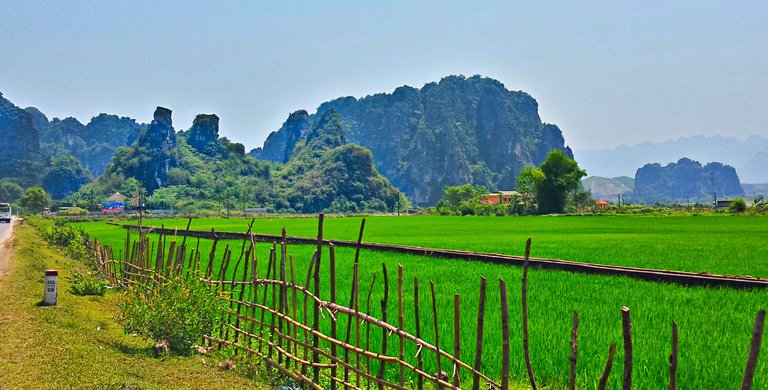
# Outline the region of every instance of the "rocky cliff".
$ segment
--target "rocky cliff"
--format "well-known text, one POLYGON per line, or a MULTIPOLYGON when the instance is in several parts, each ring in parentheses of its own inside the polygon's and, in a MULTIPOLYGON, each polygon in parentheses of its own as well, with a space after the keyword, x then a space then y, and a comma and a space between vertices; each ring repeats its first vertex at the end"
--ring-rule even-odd
MULTIPOLYGON (((343 119, 348 141, 365 147, 371 150, 376 168, 418 204, 432 204, 439 198, 445 186, 472 183, 486 186, 493 191, 514 188, 517 173, 527 164, 539 165, 551 149, 562 149, 572 158, 572 152, 565 145, 561 131, 557 126, 541 122, 536 101, 526 93, 507 90, 503 84, 495 80, 479 77, 448 76, 437 83, 430 83, 419 89, 406 86, 398 88, 391 94, 378 94, 358 99, 351 97, 340 98, 320 105, 316 113, 307 119, 311 122, 331 110, 339 113, 343 119)), ((271 134, 261 149, 251 152, 257 157, 268 161, 286 162, 294 151, 292 142, 299 130, 307 132, 304 120, 300 117, 289 119, 281 129, 271 134)))
POLYGON ((154 119, 151 123, 140 135, 136 143, 124 153, 118 153, 115 157, 114 163, 108 167, 107 173, 119 171, 127 177, 132 177, 137 179, 149 193, 161 187, 167 183, 169 170, 178 165, 178 158, 175 148, 177 144, 176 133, 172 124, 172 111, 162 107, 157 107, 154 113, 154 119))
POLYGON ((43 170, 43 164, 40 152, 40 144, 39 135, 32 117, 29 113, 10 102, 0 93, 0 134, 4 138, 0 148, 2 155, 0 159, 0 179, 8 178, 24 186, 38 184, 43 170))
POLYGON ((92 118, 88 124, 84 125, 74 118, 54 119, 50 121, 41 111, 34 107, 29 107, 25 109, 31 116, 40 134, 41 149, 44 154, 51 158, 68 154, 74 156, 95 176, 102 175, 118 147, 129 145, 136 141, 141 131, 145 126, 130 118, 102 113, 92 118))
POLYGON ((638 169, 635 175, 634 188, 632 199, 638 201, 652 202, 659 201, 663 202, 691 200, 702 201, 712 200, 716 193, 717 198, 743 197, 744 193, 734 167, 715 162, 711 162, 703 166, 698 162, 687 158, 682 158, 676 162, 663 166, 657 163, 648 164, 638 169))

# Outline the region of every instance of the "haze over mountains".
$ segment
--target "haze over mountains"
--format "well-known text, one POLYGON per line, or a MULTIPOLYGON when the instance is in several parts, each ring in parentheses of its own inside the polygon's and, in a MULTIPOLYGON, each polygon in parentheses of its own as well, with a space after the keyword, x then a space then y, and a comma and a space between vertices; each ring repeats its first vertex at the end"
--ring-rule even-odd
POLYGON ((743 140, 731 137, 717 136, 710 137, 697 136, 655 143, 648 142, 630 146, 621 146, 615 149, 593 150, 578 150, 573 153, 582 168, 586 169, 590 176, 612 177, 627 176, 634 177, 637 170, 650 162, 665 165, 671 162, 675 162, 684 157, 704 163, 713 162, 720 162, 734 167, 742 183, 768 183, 768 138, 761 136, 752 136, 743 140))

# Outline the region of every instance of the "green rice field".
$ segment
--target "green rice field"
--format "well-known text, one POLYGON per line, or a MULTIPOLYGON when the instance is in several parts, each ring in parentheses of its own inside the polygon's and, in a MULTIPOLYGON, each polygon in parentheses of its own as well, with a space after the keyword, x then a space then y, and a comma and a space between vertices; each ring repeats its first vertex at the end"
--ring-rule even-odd
MULTIPOLYGON (((633 388, 650 389, 666 388, 671 340, 670 322, 676 319, 680 328, 680 360, 677 378, 681 388, 736 388, 742 378, 755 312, 768 306, 768 290, 738 290, 718 288, 690 287, 640 281, 624 277, 600 276, 532 269, 529 273, 529 306, 532 361, 539 384, 547 388, 564 388, 567 383, 572 310, 580 314, 579 357, 577 375, 579 388, 596 388, 611 343, 618 343, 609 388, 620 388, 622 368, 621 306, 630 306, 633 323, 634 353, 633 388)), ((365 241, 514 254, 522 254, 526 238, 533 239, 532 256, 643 267, 717 273, 768 276, 768 218, 719 216, 677 217, 452 217, 412 216, 404 217, 372 217, 367 219, 365 241)), ((507 281, 510 307, 512 381, 524 388, 527 380, 522 351, 520 282, 523 271, 518 267, 448 259, 429 258, 363 251, 361 258, 361 286, 367 290, 374 272, 378 273, 372 301, 371 314, 381 318, 379 302, 383 295, 381 265, 388 265, 390 293, 388 315, 391 324, 397 317, 396 282, 397 264, 404 265, 405 330, 414 334, 413 307, 413 277, 420 279, 421 327, 425 340, 433 342, 429 280, 436 282, 441 348, 453 351, 452 295, 461 296, 462 361, 473 362, 480 276, 488 278, 488 291, 483 372, 500 379, 501 337, 499 278, 507 281)), ((273 219, 256 219, 253 231, 277 235, 284 225, 290 235, 316 237, 317 219, 273 219)), ((361 218, 325 218, 325 238, 356 240, 361 218)), ((348 303, 354 250, 342 248, 337 249, 339 302, 348 303)), ((96 222, 79 225, 106 243, 121 248, 125 230, 96 222)), ((246 231, 249 220, 235 219, 193 220, 194 230, 246 231)), ((287 250, 295 256, 297 278, 303 281, 313 247, 295 245, 287 250)), ((755 388, 768 388, 768 342, 764 336, 762 357, 755 378, 755 388)), ((259 275, 265 275, 268 244, 258 243, 259 275)), ((162 220, 145 222, 183 230, 187 220, 162 220)), ((388 354, 397 354, 396 338, 390 340, 388 354)), ((328 300, 328 278, 323 277, 323 298, 328 300)), ((435 362, 427 359, 427 372, 435 372, 435 362)), ((378 345, 381 331, 373 333, 372 345, 378 345)), ((327 251, 323 258, 323 274, 327 274, 327 251)), ((211 242, 202 241, 201 250, 206 251, 211 242)), ((227 242, 239 252, 240 242, 227 242)), ((392 366, 388 375, 397 375, 392 366)), ((413 357, 415 349, 405 351, 413 357)))

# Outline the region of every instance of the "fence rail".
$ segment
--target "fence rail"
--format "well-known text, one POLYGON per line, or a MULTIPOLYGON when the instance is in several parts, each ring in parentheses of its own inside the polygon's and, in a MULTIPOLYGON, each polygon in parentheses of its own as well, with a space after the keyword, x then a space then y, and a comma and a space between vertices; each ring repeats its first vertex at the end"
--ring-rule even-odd
MULTIPOLYGON (((564 260, 537 258, 528 257, 530 264, 538 268, 592 274, 625 276, 648 281, 672 283, 688 286, 716 286, 751 289, 758 288, 768 288, 768 279, 677 271, 606 265, 564 260)), ((359 242, 344 240, 324 240, 325 244, 332 243, 338 247, 347 247, 420 256, 450 258, 522 266, 527 257, 458 250, 429 248, 410 246, 359 242)), ((152 227, 144 227, 144 231, 162 235, 181 236, 209 239, 238 240, 249 239, 250 235, 258 242, 273 242, 282 240, 281 236, 263 234, 249 234, 237 232, 182 230, 152 227)), ((315 245, 318 240, 304 237, 287 236, 287 244, 315 245)), ((131 230, 140 230, 137 225, 116 225, 131 230)))

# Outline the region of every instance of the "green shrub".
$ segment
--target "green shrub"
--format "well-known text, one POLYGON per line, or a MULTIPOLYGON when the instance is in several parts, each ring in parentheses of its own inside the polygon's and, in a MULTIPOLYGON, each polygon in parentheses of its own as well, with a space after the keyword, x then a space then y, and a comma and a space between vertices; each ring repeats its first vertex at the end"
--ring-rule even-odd
POLYGON ((737 198, 730 203, 729 207, 729 211, 733 213, 740 213, 746 211, 747 207, 745 200, 741 198, 737 198))
POLYGON ((88 211, 82 208, 76 207, 71 207, 67 209, 60 211, 60 214, 65 215, 72 216, 83 215, 87 215, 88 211))
POLYGON ((117 305, 120 315, 119 319, 128 335, 135 333, 142 337, 154 340, 155 342, 166 341, 174 354, 190 354, 192 346, 206 334, 211 334, 215 327, 221 323, 226 307, 222 298, 200 280, 196 279, 189 281, 179 277, 172 277, 164 281, 159 281, 147 287, 137 285, 128 289, 117 305))
POLYGON ((89 274, 83 274, 76 271, 70 279, 70 286, 69 290, 72 294, 81 296, 96 295, 103 296, 107 288, 107 283, 104 279, 97 275, 89 274))

